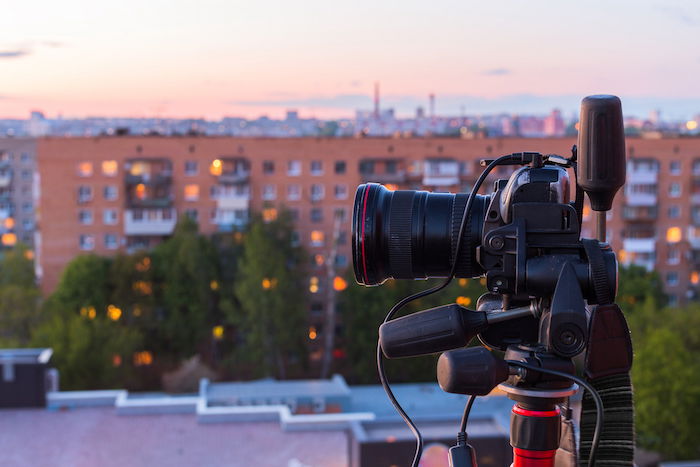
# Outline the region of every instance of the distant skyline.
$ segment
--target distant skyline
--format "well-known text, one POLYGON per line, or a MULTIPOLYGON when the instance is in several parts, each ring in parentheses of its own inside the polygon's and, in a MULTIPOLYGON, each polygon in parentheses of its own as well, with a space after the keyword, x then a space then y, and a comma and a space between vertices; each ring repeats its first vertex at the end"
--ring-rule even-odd
POLYGON ((381 82, 382 108, 394 107, 400 115, 411 116, 419 105, 427 109, 427 94, 436 94, 436 112, 443 115, 494 113, 544 113, 557 106, 566 114, 574 113, 582 96, 601 92, 621 95, 626 115, 646 116, 652 109, 661 109, 666 118, 685 119, 700 113, 700 50, 696 47, 700 36, 700 2, 662 1, 593 1, 576 3, 538 0, 493 3, 462 1, 420 2, 413 0, 373 2, 362 0, 344 3, 312 0, 301 2, 255 2, 205 0, 195 3, 173 0, 94 2, 71 0, 45 2, 17 2, 0 17, 0 118, 26 118, 31 110, 41 110, 51 117, 113 116, 202 118, 280 116, 288 109, 297 109, 302 117, 334 118, 354 116, 354 109, 372 109, 373 82, 381 82))

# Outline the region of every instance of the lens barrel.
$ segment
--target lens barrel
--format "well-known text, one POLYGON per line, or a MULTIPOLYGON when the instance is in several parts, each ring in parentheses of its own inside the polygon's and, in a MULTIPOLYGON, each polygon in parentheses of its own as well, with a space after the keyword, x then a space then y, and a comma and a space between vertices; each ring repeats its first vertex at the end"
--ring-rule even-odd
MULTIPOLYGON (((389 278, 400 279, 421 279, 447 276, 453 263, 463 213, 469 195, 407 190, 390 191, 380 184, 369 183, 358 186, 354 203, 352 235, 353 265, 357 282, 363 285, 379 285, 389 278)), ((476 248, 479 244, 489 196, 476 195, 464 230, 455 276, 469 278, 479 276, 484 272, 476 259, 476 248)))

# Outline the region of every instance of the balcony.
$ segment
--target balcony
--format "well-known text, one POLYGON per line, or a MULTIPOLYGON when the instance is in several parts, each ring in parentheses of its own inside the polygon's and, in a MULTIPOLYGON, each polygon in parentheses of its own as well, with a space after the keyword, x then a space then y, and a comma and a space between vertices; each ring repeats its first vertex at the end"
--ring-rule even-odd
POLYGON ((700 229, 692 226, 687 228, 687 235, 686 237, 689 243, 692 250, 700 250, 700 229))
POLYGON ((225 196, 221 195, 217 196, 217 208, 221 210, 246 210, 249 208, 250 200, 250 196, 247 192, 246 194, 227 195, 225 196))
POLYGON ((653 237, 649 238, 627 238, 623 239, 623 249, 628 253, 651 253, 655 252, 655 247, 656 239, 653 237))
POLYGON ((10 185, 12 181, 12 174, 9 172, 3 172, 5 173, 0 173, 0 188, 8 188, 10 185))
POLYGON ((643 192, 636 192, 630 187, 630 189, 626 190, 626 206, 640 207, 645 206, 649 207, 653 207, 657 206, 658 202, 658 197, 655 192, 651 193, 643 192))
POLYGON ((363 182, 374 182, 382 184, 400 184, 405 183, 408 179, 406 171, 400 170, 392 173, 383 172, 385 173, 369 173, 365 172, 360 174, 363 182))
POLYGON ((173 199, 172 195, 165 195, 167 196, 156 197, 152 197, 141 199, 133 197, 130 197, 128 201, 128 207, 131 208, 154 209, 161 208, 167 208, 171 207, 173 203, 173 199))
POLYGON ((239 171, 235 172, 222 173, 218 178, 218 182, 221 184, 244 184, 249 182, 250 176, 250 171, 239 171))
POLYGON ((425 161, 425 168, 423 176, 422 184, 426 186, 442 186, 444 187, 456 185, 460 184, 460 164, 456 160, 448 159, 430 159, 425 161))
POLYGON ((170 235, 174 230, 177 220, 177 213, 175 209, 172 208, 168 209, 146 209, 140 210, 126 209, 124 219, 124 233, 127 235, 170 235))
POLYGON ((172 173, 169 171, 163 171, 157 174, 142 174, 140 175, 126 174, 125 181, 127 185, 136 185, 140 184, 149 185, 155 185, 172 184, 172 173))
POLYGON ((658 170, 642 169, 633 169, 628 171, 626 180, 628 184, 656 184, 658 180, 658 170))
POLYGON ((640 206, 624 206, 622 215, 623 219, 630 222, 654 222, 658 216, 658 206, 640 206))

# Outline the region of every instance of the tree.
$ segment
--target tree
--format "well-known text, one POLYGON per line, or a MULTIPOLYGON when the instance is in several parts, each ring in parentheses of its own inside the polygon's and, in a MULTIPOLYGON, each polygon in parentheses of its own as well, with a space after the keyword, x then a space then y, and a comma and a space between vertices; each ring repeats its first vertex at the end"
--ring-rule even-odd
POLYGON ((302 364, 305 353, 306 299, 302 258, 306 258, 301 248, 292 245, 293 226, 289 212, 282 210, 276 220, 264 222, 260 216, 254 216, 247 232, 234 289, 241 308, 233 315, 229 316, 229 321, 237 327, 240 341, 239 362, 255 363, 252 370, 255 375, 274 376, 284 380, 290 373, 290 367, 302 364))
POLYGON ((26 246, 19 244, 12 249, 6 252, 0 262, 0 345, 7 347, 21 347, 27 345, 31 337, 31 332, 39 319, 39 303, 40 295, 35 281, 33 261, 26 246))
POLYGON ((155 302, 159 304, 161 318, 158 323, 157 336, 161 351, 179 361, 197 354, 203 344, 211 335, 211 328, 215 320, 215 289, 218 289, 218 262, 215 248, 207 238, 198 234, 197 224, 189 218, 183 218, 178 224, 172 237, 156 247, 152 254, 154 267, 154 286, 155 302))

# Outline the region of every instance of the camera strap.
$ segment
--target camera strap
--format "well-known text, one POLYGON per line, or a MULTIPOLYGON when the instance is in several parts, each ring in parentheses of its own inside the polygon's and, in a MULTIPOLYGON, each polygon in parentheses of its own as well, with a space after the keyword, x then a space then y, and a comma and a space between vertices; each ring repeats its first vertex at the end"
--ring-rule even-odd
MULTIPOLYGON (((633 463, 635 442, 633 396, 630 372, 632 361, 632 348, 629 330, 625 317, 616 303, 595 306, 592 311, 590 321, 585 370, 587 380, 599 394, 603 402, 605 416, 596 457, 596 466, 614 466, 631 467, 633 463)), ((588 462, 596 421, 595 403, 590 393, 586 391, 583 395, 580 429, 579 465, 586 466, 588 462)))

